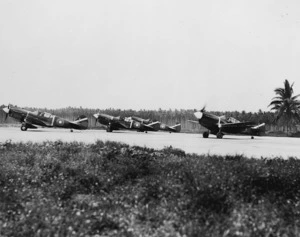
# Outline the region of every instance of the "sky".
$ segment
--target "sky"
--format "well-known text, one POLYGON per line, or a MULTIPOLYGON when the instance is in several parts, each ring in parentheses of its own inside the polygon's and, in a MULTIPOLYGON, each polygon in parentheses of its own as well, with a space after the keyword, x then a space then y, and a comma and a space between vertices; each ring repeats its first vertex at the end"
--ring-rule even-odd
POLYGON ((239 111, 256 112, 260 109, 264 111, 270 111, 268 106, 274 95, 274 88, 282 87, 285 78, 294 83, 294 90, 296 94, 300 93, 300 2, 296 0, 253 0, 249 1, 233 0, 194 1, 162 0, 44 0, 1 0, 0 5, 0 104, 13 104, 21 107, 58 108, 68 107, 132 109, 201 109, 205 104, 210 111, 239 111))

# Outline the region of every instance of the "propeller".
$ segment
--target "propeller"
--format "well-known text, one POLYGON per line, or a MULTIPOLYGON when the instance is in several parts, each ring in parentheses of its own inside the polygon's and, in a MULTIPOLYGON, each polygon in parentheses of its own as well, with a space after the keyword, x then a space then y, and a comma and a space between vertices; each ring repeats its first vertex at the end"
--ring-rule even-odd
POLYGON ((5 120, 3 121, 6 121, 8 117, 10 111, 10 107, 8 104, 8 106, 3 108, 3 111, 7 114, 5 116, 5 120))
POLYGON ((206 112, 205 108, 206 110, 206 105, 204 105, 201 110, 197 111, 195 108, 194 113, 195 117, 199 120, 202 119, 204 111, 205 112, 206 112))
POLYGON ((206 105, 204 105, 202 109, 199 111, 202 112, 202 113, 206 111, 206 105))
POLYGON ((219 116, 218 125, 219 130, 222 126, 221 121, 222 118, 225 118, 224 114, 223 116, 219 116))
POLYGON ((219 117, 218 126, 219 130, 221 127, 221 117, 219 117))
POLYGON ((98 122, 99 114, 97 113, 93 115, 95 118, 95 127, 97 123, 98 122))

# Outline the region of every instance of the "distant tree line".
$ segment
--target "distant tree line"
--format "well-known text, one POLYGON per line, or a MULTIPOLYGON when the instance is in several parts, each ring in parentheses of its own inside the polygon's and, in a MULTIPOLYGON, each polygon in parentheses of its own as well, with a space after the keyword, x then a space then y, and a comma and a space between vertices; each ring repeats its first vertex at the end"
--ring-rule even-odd
MULTIPOLYGON (((284 80, 284 88, 276 88, 274 91, 276 96, 271 101, 269 105, 271 110, 270 112, 264 112, 261 110, 255 113, 243 111, 242 112, 236 111, 227 111, 223 112, 217 111, 207 111, 220 116, 225 115, 226 118, 232 117, 242 122, 245 121, 252 121, 258 124, 262 123, 266 123, 266 131, 272 132, 276 132, 280 131, 288 133, 292 133, 297 131, 297 124, 299 127, 300 121, 300 101, 297 99, 300 95, 294 95, 293 87, 294 83, 290 84, 288 80, 284 80)), ((197 124, 189 122, 188 120, 196 120, 194 114, 195 111, 191 109, 186 109, 164 110, 160 109, 156 110, 134 110, 130 109, 124 110, 111 108, 102 110, 96 109, 70 107, 58 109, 36 108, 32 108, 28 107, 27 109, 31 111, 39 110, 40 111, 44 111, 64 118, 70 120, 75 120, 78 116, 83 115, 87 116, 89 120, 89 128, 94 128, 102 126, 98 124, 92 114, 99 113, 103 113, 115 116, 127 117, 134 116, 161 122, 171 126, 181 122, 183 132, 198 132, 205 131, 206 129, 197 124)), ((0 124, 11 123, 17 123, 13 119, 9 118, 5 121, 5 114, 2 108, 6 106, 2 104, 0 112, 0 124)))

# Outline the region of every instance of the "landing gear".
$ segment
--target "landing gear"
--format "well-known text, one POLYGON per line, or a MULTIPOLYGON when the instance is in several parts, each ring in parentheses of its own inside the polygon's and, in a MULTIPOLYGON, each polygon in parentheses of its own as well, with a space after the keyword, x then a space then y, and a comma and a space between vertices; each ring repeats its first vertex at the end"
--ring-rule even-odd
POLYGON ((209 132, 203 132, 203 138, 208 138, 209 136, 209 132))
POLYGON ((113 130, 110 124, 109 124, 106 129, 107 132, 112 132, 113 130))
POLYGON ((73 132, 73 129, 71 129, 70 132, 73 132))
POLYGON ((217 133, 217 138, 220 139, 224 138, 223 137, 223 134, 220 132, 217 133))
POLYGON ((254 136, 251 136, 251 139, 254 139, 254 136))
POLYGON ((21 127, 21 131, 27 131, 27 126, 24 124, 22 124, 21 127))

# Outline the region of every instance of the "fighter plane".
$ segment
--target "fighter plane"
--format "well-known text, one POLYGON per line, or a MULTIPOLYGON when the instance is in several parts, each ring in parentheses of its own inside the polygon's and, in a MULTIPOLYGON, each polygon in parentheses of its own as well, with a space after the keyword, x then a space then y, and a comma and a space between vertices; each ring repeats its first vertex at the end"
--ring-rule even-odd
POLYGON ((101 124, 106 126, 106 130, 107 132, 111 132, 114 130, 122 130, 120 129, 135 130, 140 132, 157 131, 159 128, 159 122, 156 122, 148 124, 144 124, 140 122, 134 120, 130 117, 124 117, 126 118, 119 117, 121 116, 115 117, 110 115, 99 113, 97 113, 93 115, 96 119, 95 123, 99 122, 101 124))
MULTIPOLYGON (((177 124, 173 126, 169 126, 163 123, 160 123, 160 125, 159 130, 166 131, 172 133, 172 132, 176 133, 177 131, 177 133, 181 131, 181 124, 177 123, 177 124)), ((144 124, 148 124, 152 123, 152 120, 148 119, 144 119, 134 116, 131 117, 131 118, 136 121, 140 122, 144 124)))
POLYGON ((38 127, 37 126, 45 127, 49 127, 66 128, 71 129, 71 132, 73 132, 72 128, 73 129, 83 130, 88 128, 88 120, 86 116, 82 115, 78 117, 75 121, 69 121, 60 117, 51 114, 47 112, 42 112, 36 111, 32 112, 28 110, 16 107, 8 106, 3 108, 3 110, 6 114, 5 120, 6 120, 8 116, 13 118, 22 123, 21 128, 22 131, 26 131, 28 128, 31 129, 37 129, 38 127))
POLYGON ((225 116, 217 116, 213 114, 206 112, 205 107, 199 111, 196 111, 194 114, 198 121, 192 121, 188 120, 191 122, 196 122, 208 129, 209 130, 203 133, 203 138, 208 138, 210 133, 216 135, 218 139, 219 138, 223 138, 224 134, 242 134, 251 135, 252 140, 254 138, 253 135, 260 135, 264 130, 265 123, 264 123, 257 125, 256 126, 254 122, 246 121, 248 122, 241 122, 233 118, 226 119, 225 116))

